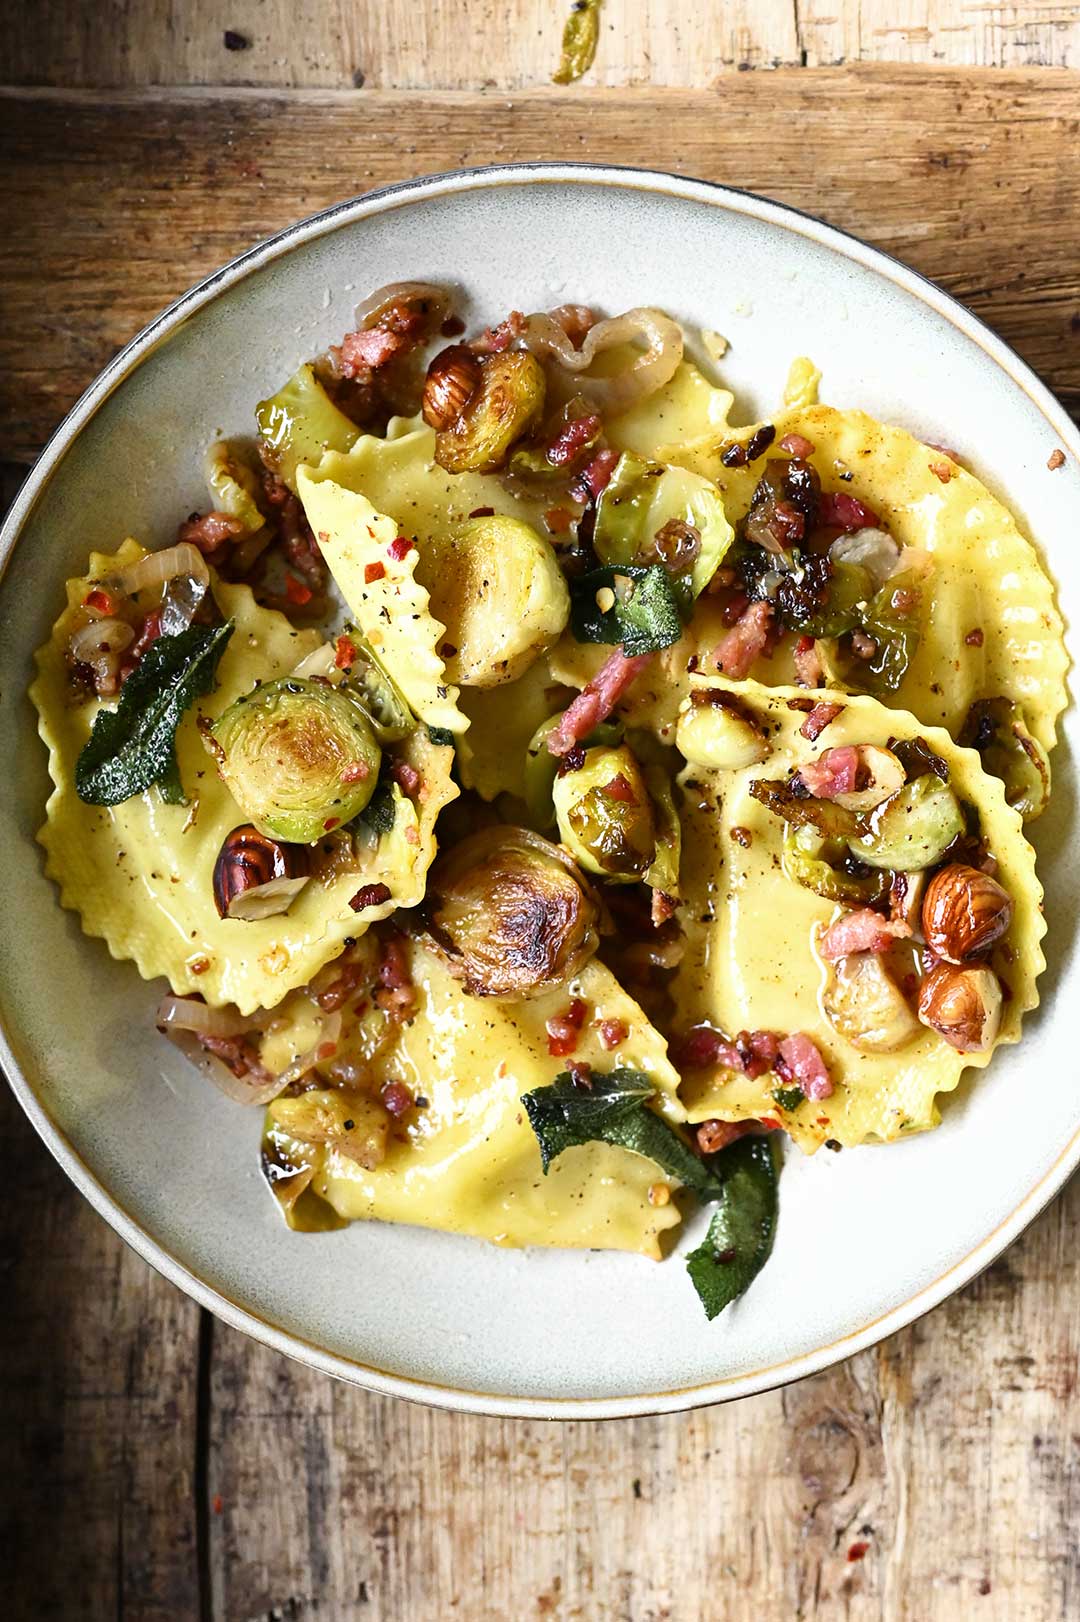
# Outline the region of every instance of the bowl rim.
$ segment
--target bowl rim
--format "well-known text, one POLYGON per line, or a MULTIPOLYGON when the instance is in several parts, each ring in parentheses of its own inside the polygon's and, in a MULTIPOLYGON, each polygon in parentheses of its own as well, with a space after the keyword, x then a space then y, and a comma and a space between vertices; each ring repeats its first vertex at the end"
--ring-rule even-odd
MULTIPOLYGON (((322 209, 246 249, 183 293, 134 336, 96 377, 48 439, 0 527, 0 577, 35 506, 77 436, 118 386, 185 322, 227 289, 295 248, 341 227, 418 201, 463 192, 526 184, 587 185, 659 193, 678 201, 700 202, 805 236, 886 279, 922 302, 983 350, 1040 411, 1055 437, 1080 461, 1080 429, 1028 365, 980 319, 932 281, 889 254, 803 210, 724 184, 641 167, 567 162, 528 162, 460 168, 392 183, 322 209)), ((366 1389, 454 1411, 520 1418, 603 1419, 675 1412, 760 1393, 821 1371, 909 1325, 973 1279, 1011 1244, 1058 1192, 1080 1161, 1080 1127, 1014 1208, 960 1260, 902 1302, 853 1331, 815 1350, 744 1373, 672 1390, 601 1398, 524 1397, 462 1388, 392 1373, 327 1350, 259 1316, 202 1279, 155 1239, 97 1178, 39 1099, 15 1057, 12 1042, 0 1018, 0 1064, 23 1111, 50 1152, 85 1198, 136 1253, 195 1301, 234 1328, 314 1369, 366 1389)))

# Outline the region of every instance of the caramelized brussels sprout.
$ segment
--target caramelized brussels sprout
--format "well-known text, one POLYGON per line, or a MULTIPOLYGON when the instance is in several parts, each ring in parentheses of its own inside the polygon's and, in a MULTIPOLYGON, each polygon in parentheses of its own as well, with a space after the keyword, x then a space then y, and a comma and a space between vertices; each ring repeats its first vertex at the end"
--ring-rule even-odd
POLYGON ((965 832, 964 815, 953 790, 933 773, 926 773, 906 785, 874 809, 865 819, 866 832, 848 842, 852 854, 871 867, 906 872, 930 867, 940 860, 953 842, 965 832))
MULTIPOLYGON (((527 747, 524 775, 526 804, 533 824, 538 830, 555 827, 556 819, 553 798, 553 791, 560 763, 560 757, 553 755, 547 747, 547 737, 560 723, 563 714, 561 710, 544 721, 534 734, 527 747)), ((623 728, 617 723, 605 722, 599 724, 584 741, 585 748, 597 745, 616 746, 622 742, 623 728)))
POLYGON ((310 845, 327 831, 349 821, 367 806, 377 783, 381 755, 368 717, 357 699, 342 688, 290 677, 267 683, 235 701, 203 735, 220 775, 245 815, 259 831, 279 840, 310 845))
POLYGON ((1045 808, 1050 792, 1050 766, 1046 752, 1027 730, 1021 709, 1006 697, 979 700, 971 707, 958 740, 963 746, 974 748, 980 755, 985 769, 1003 781, 1007 802, 1027 821, 1035 819, 1045 808))
POLYGON ((670 772, 665 765, 646 762, 643 767, 645 781, 652 803, 656 825, 655 858, 643 878, 649 887, 673 898, 678 896, 681 859, 681 823, 675 803, 670 772))
POLYGON ((431 596, 431 613, 448 628, 442 651, 448 678, 458 685, 485 688, 516 680, 557 638, 569 619, 570 601, 567 585, 550 543, 521 519, 491 514, 473 518, 455 530, 445 553, 440 547, 436 573, 423 577, 431 596))
POLYGON ((803 634, 818 638, 833 638, 855 629, 862 623, 863 613, 874 594, 871 578, 866 569, 854 563, 830 562, 827 585, 818 606, 792 626, 803 634))
POLYGON ((921 636, 920 609, 922 578, 920 571, 911 569, 892 576, 867 603, 855 636, 868 638, 875 646, 865 659, 843 640, 826 652, 827 676, 838 676, 849 686, 857 690, 879 695, 898 692, 918 647, 921 636))
POLYGON ((204 467, 208 486, 213 498, 214 509, 240 521, 248 533, 253 534, 265 526, 266 519, 258 504, 259 479, 254 468, 233 442, 222 439, 213 443, 207 450, 204 467))
POLYGON ((783 870, 790 879, 828 900, 847 905, 868 905, 878 900, 889 888, 889 876, 883 871, 866 867, 852 858, 845 842, 827 838, 808 823, 798 827, 788 823, 784 828, 782 863, 783 870))
POLYGON ((479 382, 457 420, 436 434, 436 463, 450 473, 495 471, 504 465, 513 445, 526 432, 543 409, 546 387, 544 372, 537 358, 526 350, 507 350, 482 357, 479 382))
POLYGON ((663 564, 687 603, 699 595, 712 577, 735 537, 727 519, 720 491, 710 480, 681 467, 646 460, 624 451, 597 503, 592 546, 604 565, 663 564))
POLYGON ((689 763, 706 769, 737 770, 764 761, 771 751, 771 746, 753 719, 743 711, 735 700, 728 700, 727 695, 700 690, 691 695, 691 704, 680 713, 676 728, 676 746, 689 763))
POLYGON ((481 829, 441 855, 429 874, 427 897, 417 928, 423 939, 437 952, 470 995, 513 1002, 539 996, 577 973, 597 950, 598 906, 576 866, 561 849, 529 830, 498 825, 481 829))
POLYGON ((760 480, 754 490, 742 528, 745 540, 772 553, 778 553, 799 545, 817 526, 821 483, 814 467, 802 458, 771 458, 766 461, 760 480))
POLYGON ((403 739, 415 728, 416 722, 401 691, 381 663, 366 638, 350 626, 345 640, 355 650, 355 656, 345 668, 346 691, 353 692, 366 713, 379 743, 383 745, 403 739))
POLYGON ((552 790, 560 838, 583 869, 619 883, 641 880, 654 863, 657 853, 657 818, 639 761, 626 745, 615 748, 596 747, 585 750, 582 765, 557 776, 552 790))
POLYGON ((827 965, 827 978, 822 993, 822 1008, 836 1032, 859 1050, 874 1053, 892 1053, 909 1044, 919 1033, 919 1023, 881 957, 876 952, 854 953, 827 965))
POLYGON ((308 1090, 296 1096, 278 1096, 267 1108, 267 1124, 281 1129, 286 1135, 303 1143, 328 1147, 339 1152, 368 1170, 373 1170, 385 1157, 389 1118, 384 1108, 368 1094, 331 1088, 308 1090))
POLYGON ((846 842, 856 837, 861 831, 860 821, 854 812, 841 806, 834 801, 808 797, 794 786, 794 779, 767 779, 751 781, 749 788, 752 797, 791 826, 813 828, 826 838, 846 842))
POLYGON ((302 464, 317 464, 327 450, 347 452, 360 435, 360 428, 339 410, 317 379, 313 367, 309 364, 301 367, 273 397, 256 406, 256 422, 277 472, 288 487, 295 492, 297 468, 302 464))

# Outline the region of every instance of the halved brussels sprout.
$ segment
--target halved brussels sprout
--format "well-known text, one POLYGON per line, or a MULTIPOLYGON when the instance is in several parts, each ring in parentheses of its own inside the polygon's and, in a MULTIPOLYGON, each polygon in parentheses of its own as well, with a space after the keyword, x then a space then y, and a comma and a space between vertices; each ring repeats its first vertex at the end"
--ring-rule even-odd
POLYGON ((799 621, 798 628, 802 634, 817 638, 835 638, 858 627, 862 623, 864 612, 875 594, 869 572, 861 565, 833 561, 824 600, 821 606, 799 621))
POLYGON ((378 742, 383 745, 403 739, 414 729, 417 723, 402 693, 380 661, 366 638, 350 625, 345 638, 355 651, 355 658, 344 667, 346 690, 353 693, 366 712, 378 742))
POLYGON ((703 691, 691 695, 691 702, 678 716, 675 739, 677 748, 689 763, 709 770, 738 770, 765 760, 771 751, 771 746, 752 717, 743 711, 736 701, 723 694, 703 691))
POLYGON ((330 829, 349 821, 365 808, 377 785, 381 753, 367 715, 358 700, 344 689, 317 682, 288 677, 265 684, 235 701, 204 734, 204 741, 217 763, 219 774, 243 812, 260 831, 276 839, 310 845, 330 829))
POLYGON ((1027 821, 1035 819, 1044 809, 1049 798, 1051 781, 1049 760, 1046 752, 1028 730, 1020 707, 1005 697, 979 700, 971 707, 958 740, 963 746, 974 748, 980 755, 985 769, 1003 781, 1007 802, 1027 821))
POLYGON ((576 866, 562 850, 529 830, 498 825, 479 830, 439 857, 428 878, 427 899, 415 927, 471 995, 513 1001, 539 996, 578 973, 597 949, 598 906, 576 866))
POLYGON ((259 432, 272 453, 273 464, 285 484, 295 492, 297 468, 302 464, 316 465, 328 449, 346 453, 360 436, 360 428, 340 411, 317 379, 313 367, 308 364, 301 367, 273 397, 258 403, 255 414, 259 432))
POLYGON ((920 570, 908 569, 892 576, 866 604, 858 630, 875 643, 875 651, 864 660, 842 642, 834 642, 823 650, 826 673, 831 681, 838 677, 852 689, 873 694, 896 693, 901 685, 921 640, 920 600, 922 596, 923 576, 920 570))
POLYGON ((431 613, 448 628, 441 651, 448 679, 458 685, 485 688, 516 680, 558 637, 569 619, 570 601, 567 585, 550 543, 522 520, 508 516, 492 515, 472 518, 454 531, 445 547, 439 546, 430 570, 420 567, 419 576, 429 591, 431 613))
POLYGON ((681 822, 675 803, 670 772, 664 765, 646 762, 642 768, 654 811, 656 827, 655 858, 644 876, 645 883, 651 888, 673 898, 679 896, 679 880, 681 860, 681 822))
POLYGON ((861 824, 856 814, 831 800, 808 797, 794 786, 795 779, 758 779, 750 783, 749 790, 752 797, 791 826, 799 827, 810 826, 826 838, 846 842, 856 837, 860 832, 861 824))
POLYGON ((926 868, 939 861, 953 842, 965 832, 965 821, 961 807, 953 790, 933 773, 927 773, 908 783, 865 817, 865 833, 848 841, 850 852, 871 867, 904 872, 926 868))
POLYGON ((240 521, 248 533, 254 533, 264 527, 266 519, 258 504, 259 481, 256 471, 237 445, 222 438, 210 445, 205 456, 204 470, 216 511, 224 513, 240 521))
POLYGON ((528 350, 508 350, 481 357, 480 381, 460 416, 450 426, 436 433, 435 459, 439 466, 452 473, 496 471, 504 465, 515 442, 526 432, 542 411, 547 384, 541 363, 528 350))
POLYGON ((784 827, 782 862, 783 872, 795 882, 830 901, 852 905, 868 905, 878 900, 889 888, 889 875, 880 870, 863 868, 853 860, 845 842, 827 838, 809 824, 798 826, 788 823, 784 827))
POLYGON ((639 761, 626 745, 615 748, 596 747, 585 750, 583 762, 578 768, 558 774, 552 789, 560 837, 565 846, 584 869, 616 882, 632 882, 643 879, 657 857, 657 818, 639 761))
POLYGON ((892 1053, 907 1045, 920 1033, 920 1025, 881 957, 876 952, 854 953, 827 965, 827 978, 822 993, 822 1008, 836 1032, 859 1050, 874 1053, 892 1053))
MULTIPOLYGON (((527 747, 524 775, 526 805, 533 823, 538 830, 555 827, 556 819, 553 797, 553 790, 561 760, 547 748, 547 738, 560 724, 563 712, 559 711, 544 721, 534 734, 527 747)), ((617 723, 605 722, 599 724, 584 741, 585 748, 597 745, 616 746, 622 742, 623 728, 617 723)))
POLYGON ((369 1094, 332 1089, 310 1089, 296 1096, 278 1096, 267 1108, 267 1123, 281 1129, 288 1136, 303 1143, 331 1147, 368 1170, 373 1170, 385 1157, 389 1120, 386 1110, 369 1094))
POLYGON ((642 459, 631 452, 623 452, 597 504, 592 547, 602 563, 609 566, 662 563, 671 574, 676 591, 689 601, 698 596, 712 577, 734 539, 734 530, 728 521, 719 489, 709 480, 685 468, 642 459))

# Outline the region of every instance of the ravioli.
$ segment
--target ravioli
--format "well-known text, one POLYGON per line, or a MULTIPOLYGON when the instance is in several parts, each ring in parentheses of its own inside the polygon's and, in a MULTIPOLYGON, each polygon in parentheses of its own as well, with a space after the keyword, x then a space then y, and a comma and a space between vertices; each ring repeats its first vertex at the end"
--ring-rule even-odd
POLYGON ((737 696, 767 733, 772 751, 764 762, 731 772, 706 772, 688 765, 681 775, 684 844, 699 856, 684 865, 686 952, 672 983, 678 1029, 706 1022, 732 1036, 741 1030, 803 1031, 818 1045, 836 1086, 831 1098, 781 1111, 773 1097, 777 1077, 769 1073, 755 1080, 728 1070, 690 1074, 679 1091, 691 1121, 772 1117, 808 1152, 829 1139, 851 1147, 871 1138, 888 1141, 938 1124, 937 1095, 954 1090, 966 1066, 983 1068, 992 1053, 960 1054, 924 1026, 910 1044, 893 1053, 863 1053, 837 1034, 820 1007, 825 971, 811 946, 816 930, 837 915, 833 905, 787 877, 781 868, 782 823, 748 793, 753 779, 784 777, 799 765, 836 746, 920 737, 949 764, 951 782, 961 798, 974 804, 1014 906, 1010 930, 994 950, 992 964, 1008 991, 998 1044, 1017 1042, 1024 1013, 1038 1005, 1037 979, 1045 965, 1040 943, 1045 931, 1033 851, 1023 836, 1020 816, 1006 804, 1002 784, 983 771, 978 756, 906 712, 887 709, 874 699, 822 692, 814 697, 845 705, 814 744, 799 735, 804 714, 788 707, 792 698, 805 704, 805 692, 711 679, 694 684, 737 696))
POLYGON ((547 659, 541 658, 514 682, 488 689, 466 689, 460 701, 471 727, 458 747, 458 771, 463 787, 474 790, 489 802, 506 793, 522 800, 525 796, 525 770, 528 745, 540 725, 568 703, 573 691, 553 678, 547 659))
POLYGON ((395 819, 392 829, 359 850, 358 867, 326 884, 312 880, 285 914, 254 921, 221 920, 214 902, 211 873, 227 832, 244 820, 203 746, 197 724, 199 713, 214 719, 258 681, 286 675, 322 642, 316 631, 296 631, 281 614, 257 605, 249 588, 213 580, 213 591, 223 614, 237 626, 218 667, 218 688, 185 715, 176 733, 176 751, 190 805, 168 805, 154 788, 112 807, 85 804, 74 791, 74 766, 102 702, 93 698, 73 703, 65 656, 71 625, 91 582, 121 570, 146 554, 142 546, 129 538, 115 555, 92 554, 87 577, 67 581, 68 606, 37 656, 39 673, 31 691, 54 785, 39 838, 46 851, 46 874, 59 884, 62 904, 80 914, 86 934, 103 938, 115 959, 132 959, 145 979, 165 975, 176 993, 200 993, 209 1004, 235 1003, 242 1013, 273 1007, 379 918, 419 900, 435 850, 434 827, 438 811, 459 792, 451 779, 452 749, 431 744, 421 728, 401 747, 423 780, 415 806, 395 787, 395 819), (358 916, 348 905, 359 887, 374 880, 388 884, 391 898, 358 916))
MULTIPOLYGON (((661 1236, 681 1220, 676 1203, 651 1204, 648 1189, 665 1178, 655 1164, 626 1150, 599 1142, 566 1150, 543 1175, 538 1145, 520 1099, 523 1093, 552 1082, 566 1061, 549 1056, 545 1022, 579 996, 589 1010, 574 1057, 598 1070, 624 1066, 648 1073, 661 1095, 663 1112, 676 1122, 685 1116, 676 1096, 679 1077, 666 1055, 666 1043, 604 965, 593 959, 576 978, 532 1000, 508 1005, 470 998, 433 954, 412 942, 406 947, 419 1001, 414 1018, 399 1028, 393 1046, 379 1053, 379 1078, 399 1080, 428 1101, 405 1137, 391 1138, 387 1158, 370 1172, 334 1149, 313 1149, 317 1169, 311 1185, 343 1218, 397 1221, 483 1238, 505 1246, 541 1245, 628 1250, 659 1258, 661 1236), (620 1018, 628 1028, 627 1038, 613 1053, 603 1050, 594 1022, 620 1018)), ((299 995, 282 1010, 289 1022, 263 1044, 263 1059, 277 1069, 310 1043, 316 1023, 309 1000, 299 995)))

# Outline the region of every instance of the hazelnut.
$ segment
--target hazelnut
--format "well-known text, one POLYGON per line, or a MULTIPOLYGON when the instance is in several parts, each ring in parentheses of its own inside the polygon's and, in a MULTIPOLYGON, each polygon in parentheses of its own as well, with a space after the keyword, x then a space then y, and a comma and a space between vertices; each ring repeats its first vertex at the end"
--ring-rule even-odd
POLYGON ((1012 916, 1012 901, 1007 891, 993 878, 969 865, 954 863, 942 869, 929 883, 922 906, 922 927, 925 941, 937 957, 953 964, 963 964, 986 954, 1008 929, 1012 916))
POLYGON ((433 358, 427 370, 422 397, 422 414, 426 423, 439 432, 449 428, 463 413, 479 386, 481 378, 481 361, 465 344, 450 345, 433 358))
POLYGON ((233 829, 225 838, 214 867, 213 884, 215 902, 220 917, 251 921, 287 911, 296 895, 308 881, 310 866, 306 847, 278 841, 262 833, 254 825, 246 824, 233 829))
POLYGON ((999 1030, 1003 998, 1000 983, 992 970, 984 966, 962 968, 941 962, 923 979, 920 989, 918 1011, 920 1021, 943 1037, 945 1041, 960 1052, 973 1053, 985 1051, 993 1045, 999 1030))

